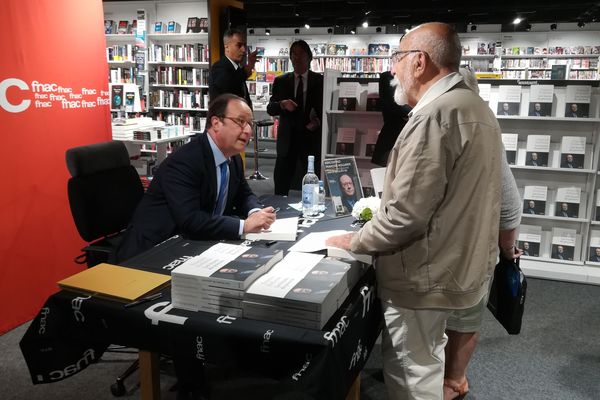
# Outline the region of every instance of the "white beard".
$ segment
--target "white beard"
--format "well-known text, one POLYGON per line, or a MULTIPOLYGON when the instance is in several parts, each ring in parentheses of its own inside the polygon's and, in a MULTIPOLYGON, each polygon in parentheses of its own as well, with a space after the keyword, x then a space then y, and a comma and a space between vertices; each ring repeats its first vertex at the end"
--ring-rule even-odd
POLYGON ((397 76, 393 76, 395 77, 390 82, 390 86, 395 87, 394 96, 394 100, 399 106, 403 106, 407 104, 408 104, 408 100, 406 92, 399 81, 397 76))

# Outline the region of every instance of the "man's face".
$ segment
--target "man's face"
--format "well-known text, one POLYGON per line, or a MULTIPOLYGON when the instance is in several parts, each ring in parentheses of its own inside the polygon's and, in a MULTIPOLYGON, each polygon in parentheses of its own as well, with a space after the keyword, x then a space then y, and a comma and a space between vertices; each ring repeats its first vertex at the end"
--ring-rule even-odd
POLYGON ((532 153, 531 156, 532 160, 537 160, 538 158, 538 157, 537 153, 532 153))
POLYGON ((529 244, 528 242, 524 242, 523 244, 523 248, 524 250, 528 250, 529 248, 529 244))
POLYGON ((246 51, 246 42, 245 38, 238 34, 234 34, 231 38, 224 43, 225 55, 233 61, 239 63, 242 61, 246 51))
POLYGON ((504 111, 508 111, 509 109, 509 105, 507 103, 503 103, 503 109, 504 111))
POLYGON ((563 253, 564 251, 564 250, 563 246, 560 246, 560 244, 557 248, 558 253, 563 253))
POLYGON ((342 103, 345 107, 348 103, 348 99, 347 98, 344 98, 342 99, 342 103))
POLYGON ((596 256, 600 256, 600 248, 596 248, 595 251, 596 256))
POLYGON ((535 103, 534 107, 537 112, 538 110, 538 113, 541 109, 541 105, 539 103, 535 103))
POLYGON ((569 154, 566 156, 566 160, 569 162, 573 162, 573 155, 569 154))
POLYGON ((252 120, 252 112, 246 102, 239 100, 231 100, 226 108, 224 118, 214 116, 211 122, 214 133, 213 138, 216 144, 226 157, 230 157, 243 152, 252 132, 250 124, 252 120))
POLYGON ((562 203, 561 206, 561 210, 563 211, 567 211, 568 209, 568 204, 566 203, 562 203))
POLYGON ((528 204, 529 204, 529 208, 535 208, 535 202, 531 200, 530 200, 528 204))
POLYGON ((342 189, 347 196, 353 196, 355 191, 354 186, 352 180, 349 176, 345 175, 343 175, 340 179, 340 183, 342 187, 342 189))
POLYGON ((308 69, 310 61, 309 60, 309 56, 299 45, 295 45, 291 50, 290 54, 290 58, 295 72, 299 74, 305 73, 308 69))
MULTIPOLYGON (((412 53, 399 53, 392 61, 392 71, 395 76, 398 83, 395 88, 395 101, 400 105, 408 104, 412 106, 416 104, 413 93, 416 85, 416 81, 413 76, 412 73, 414 59, 419 53, 414 52, 412 53)), ((409 33, 400 41, 399 51, 416 50, 411 47, 411 38, 409 33)))
POLYGON ((571 104, 571 111, 573 112, 577 112, 578 108, 577 104, 571 104))

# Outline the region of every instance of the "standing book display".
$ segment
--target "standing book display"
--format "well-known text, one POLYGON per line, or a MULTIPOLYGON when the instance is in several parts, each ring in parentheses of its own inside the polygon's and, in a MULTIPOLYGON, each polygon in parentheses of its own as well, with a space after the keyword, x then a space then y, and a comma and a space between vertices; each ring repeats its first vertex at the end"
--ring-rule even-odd
POLYGON ((336 215, 346 215, 350 214, 355 203, 363 197, 362 188, 355 158, 353 157, 341 157, 337 158, 328 158, 323 161, 323 169, 336 215))

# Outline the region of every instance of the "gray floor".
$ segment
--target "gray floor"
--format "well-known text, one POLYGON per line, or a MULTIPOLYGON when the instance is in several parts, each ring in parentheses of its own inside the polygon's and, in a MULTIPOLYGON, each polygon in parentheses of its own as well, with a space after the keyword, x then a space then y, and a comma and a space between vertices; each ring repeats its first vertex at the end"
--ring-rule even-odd
MULTIPOLYGON (((600 293, 600 286, 582 285, 533 279, 529 279, 529 287, 522 333, 516 336, 508 336, 490 314, 486 312, 482 332, 482 339, 470 366, 468 374, 471 390, 466 399, 494 400, 511 398, 533 400, 559 399, 564 400, 595 400, 600 399, 600 293)), ((118 355, 107 353, 102 361, 63 381, 47 385, 33 385, 18 346, 28 324, 24 324, 0 337, 0 399, 6 400, 17 399, 40 400, 57 399, 69 400, 90 399, 113 399, 109 389, 115 378, 127 366, 133 355, 118 355)), ((379 400, 387 399, 384 385, 381 381, 381 361, 379 345, 375 346, 362 375, 361 400, 379 400)), ((161 374, 162 399, 175 399, 175 394, 168 391, 175 381, 172 374, 161 374)), ((250 183, 258 194, 272 193, 272 180, 250 183)), ((261 164, 261 172, 272 178, 272 163, 261 164)), ((134 390, 124 399, 140 399, 139 390, 134 390)), ((135 376, 128 381, 128 386, 135 385, 135 376)))

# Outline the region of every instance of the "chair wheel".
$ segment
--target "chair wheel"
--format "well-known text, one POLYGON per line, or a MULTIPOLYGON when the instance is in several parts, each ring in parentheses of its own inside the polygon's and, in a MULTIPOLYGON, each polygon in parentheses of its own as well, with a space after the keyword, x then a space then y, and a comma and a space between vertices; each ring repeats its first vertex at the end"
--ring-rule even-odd
POLYGON ((125 395, 126 394, 126 390, 123 382, 119 380, 118 380, 113 384, 112 384, 110 388, 111 392, 114 397, 121 397, 125 395))

